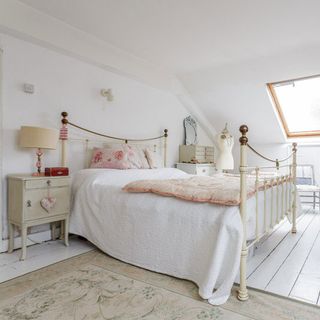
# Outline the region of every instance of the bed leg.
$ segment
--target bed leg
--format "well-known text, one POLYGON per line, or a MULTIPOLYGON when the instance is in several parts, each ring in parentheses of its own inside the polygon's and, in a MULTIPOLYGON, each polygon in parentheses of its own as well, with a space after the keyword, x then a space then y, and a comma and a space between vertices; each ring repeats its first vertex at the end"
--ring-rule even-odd
POLYGON ((239 140, 240 142, 240 211, 243 230, 243 234, 241 254, 240 263, 240 287, 238 293, 238 299, 241 301, 246 301, 249 297, 246 282, 246 270, 248 251, 247 245, 246 228, 247 221, 246 217, 247 201, 247 147, 248 139, 246 135, 248 131, 248 127, 245 125, 240 126, 240 131, 242 135, 239 140))
MULTIPOLYGON (((291 233, 295 234, 296 232, 297 234, 296 221, 296 204, 294 200, 294 202, 292 206, 292 226, 291 233)), ((294 194, 294 199, 295 199, 295 195, 294 194)), ((296 191, 295 192, 296 194, 296 191)))
POLYGON ((241 301, 245 301, 249 298, 246 281, 246 268, 247 262, 248 250, 246 247, 244 250, 243 248, 241 252, 240 269, 240 287, 238 293, 238 299, 241 301))

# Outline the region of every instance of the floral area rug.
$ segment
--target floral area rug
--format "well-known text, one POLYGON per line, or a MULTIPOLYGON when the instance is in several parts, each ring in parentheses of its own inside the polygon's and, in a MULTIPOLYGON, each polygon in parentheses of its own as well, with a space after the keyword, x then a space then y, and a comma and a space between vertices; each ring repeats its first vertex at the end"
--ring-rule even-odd
POLYGON ((7 282, 0 285, 0 320, 29 320, 33 319, 58 320, 89 320, 106 319, 110 320, 133 319, 189 320, 230 319, 240 320, 249 319, 274 319, 310 320, 320 319, 320 309, 309 305, 253 291, 250 291, 250 300, 246 302, 239 302, 233 295, 225 305, 217 307, 209 305, 198 296, 196 286, 191 282, 152 272, 126 264, 97 251, 93 251, 77 257, 61 262, 7 282))

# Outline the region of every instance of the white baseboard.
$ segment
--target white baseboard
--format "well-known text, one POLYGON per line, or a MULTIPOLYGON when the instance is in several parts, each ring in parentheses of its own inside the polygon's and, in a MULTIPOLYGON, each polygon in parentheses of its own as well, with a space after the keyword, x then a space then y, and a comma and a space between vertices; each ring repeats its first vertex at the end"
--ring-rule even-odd
MULTIPOLYGON (((29 234, 27 238, 27 246, 34 245, 32 244, 38 243, 42 243, 40 242, 51 240, 51 231, 49 230, 45 231, 44 231, 32 234, 29 234)), ((0 253, 9 251, 8 250, 8 239, 3 239, 1 244, 3 245, 0 248, 0 253)), ((21 247, 21 237, 19 236, 14 239, 14 249, 22 248, 21 247)))

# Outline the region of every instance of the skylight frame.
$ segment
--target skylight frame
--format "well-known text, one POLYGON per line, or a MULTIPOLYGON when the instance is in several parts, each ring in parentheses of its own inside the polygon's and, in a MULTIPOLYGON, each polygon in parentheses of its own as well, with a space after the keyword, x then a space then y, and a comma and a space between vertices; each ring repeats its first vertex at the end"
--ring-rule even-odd
POLYGON ((320 74, 316 74, 318 75, 315 75, 304 77, 281 81, 269 83, 267 83, 267 87, 269 91, 274 104, 280 119, 282 125, 286 134, 287 138, 297 138, 316 137, 320 137, 320 130, 306 131, 297 131, 299 132, 290 131, 279 101, 275 90, 274 88, 276 85, 288 83, 301 80, 306 80, 314 78, 320 78, 320 74))

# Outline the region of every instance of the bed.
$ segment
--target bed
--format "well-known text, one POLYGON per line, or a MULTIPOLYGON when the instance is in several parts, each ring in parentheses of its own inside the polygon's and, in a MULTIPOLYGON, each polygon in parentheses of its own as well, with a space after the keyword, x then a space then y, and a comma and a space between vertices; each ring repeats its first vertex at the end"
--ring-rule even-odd
MULTIPOLYGON (((292 233, 296 232, 296 206, 295 178, 296 144, 293 148, 293 164, 281 166, 289 169, 288 173, 263 178, 265 188, 257 188, 255 195, 247 199, 247 186, 248 172, 251 168, 246 165, 246 153, 248 146, 246 134, 247 128, 242 127, 241 146, 241 160, 239 180, 240 188, 240 206, 225 206, 208 203, 198 203, 170 197, 164 197, 150 193, 127 193, 122 190, 123 186, 133 181, 151 179, 187 179, 191 176, 175 168, 118 170, 108 169, 83 169, 74 174, 72 187, 73 193, 70 232, 83 236, 109 255, 129 263, 154 271, 193 281, 199 286, 199 296, 213 304, 218 305, 226 302, 240 266, 240 277, 239 300, 248 300, 248 294, 246 284, 246 263, 249 248, 254 245, 278 223, 287 217, 292 221, 292 233), (268 181, 272 181, 273 187, 267 188, 268 181)), ((253 167, 257 183, 261 178, 260 168, 253 167)), ((66 138, 62 145, 63 161, 66 161, 66 138)), ((73 125, 64 113, 63 118, 64 131, 66 125, 73 125)), ((278 170, 282 161, 275 160, 275 166, 278 170)), ((161 138, 167 138, 167 132, 161 138)))

